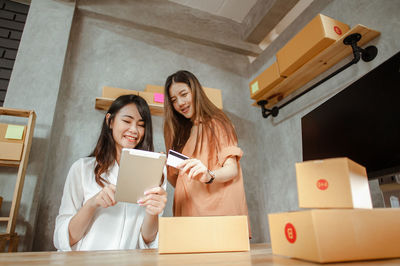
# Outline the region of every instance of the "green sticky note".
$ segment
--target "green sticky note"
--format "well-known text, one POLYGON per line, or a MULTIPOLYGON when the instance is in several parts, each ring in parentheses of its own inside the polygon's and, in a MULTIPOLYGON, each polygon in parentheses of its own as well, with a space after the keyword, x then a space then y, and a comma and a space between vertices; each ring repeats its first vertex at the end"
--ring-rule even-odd
POLYGON ((6 139, 14 139, 21 140, 23 136, 24 126, 14 125, 8 125, 5 136, 6 139))
POLYGON ((257 90, 258 92, 259 88, 258 81, 257 81, 251 85, 252 94, 254 94, 257 90))

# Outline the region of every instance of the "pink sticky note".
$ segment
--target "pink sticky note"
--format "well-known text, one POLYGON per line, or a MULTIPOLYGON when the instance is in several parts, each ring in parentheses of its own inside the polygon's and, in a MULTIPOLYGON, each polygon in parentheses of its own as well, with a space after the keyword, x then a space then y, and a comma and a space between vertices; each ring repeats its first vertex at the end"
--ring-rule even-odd
POLYGON ((154 102, 163 103, 164 103, 164 94, 160 93, 154 93, 154 102))

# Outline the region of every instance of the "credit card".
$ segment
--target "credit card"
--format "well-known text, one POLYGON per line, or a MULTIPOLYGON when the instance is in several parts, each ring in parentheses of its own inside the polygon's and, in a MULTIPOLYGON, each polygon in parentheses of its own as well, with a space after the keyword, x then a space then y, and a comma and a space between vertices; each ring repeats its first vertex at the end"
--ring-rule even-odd
POLYGON ((172 150, 169 150, 166 164, 175 168, 182 162, 187 159, 189 159, 190 158, 182 154, 172 150))

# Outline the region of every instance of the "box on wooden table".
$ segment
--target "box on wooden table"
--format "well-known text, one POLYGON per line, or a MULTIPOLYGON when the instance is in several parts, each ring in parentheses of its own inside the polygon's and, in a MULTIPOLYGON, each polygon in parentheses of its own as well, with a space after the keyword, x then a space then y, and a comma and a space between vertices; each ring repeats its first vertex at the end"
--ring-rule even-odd
POLYGON ((311 59, 340 38, 350 29, 348 25, 336 20, 321 14, 319 14, 312 20, 295 36, 282 48, 277 52, 276 56, 280 74, 281 75, 286 77, 290 75, 311 59))
POLYGON ((122 95, 128 95, 132 94, 134 95, 138 95, 138 91, 126 89, 104 86, 103 89, 102 93, 102 97, 111 99, 115 99, 122 95))
POLYGON ((21 125, 1 124, 0 122, 0 160, 4 160, 19 161, 21 160, 22 153, 24 145, 24 141, 26 132, 26 126, 21 125))
POLYGON ((207 216, 205 217, 161 217, 159 221, 159 244, 158 249, 159 253, 188 253, 211 252, 247 251, 249 251, 249 240, 248 221, 247 216, 207 216))
POLYGON ((250 89, 250 97, 255 100, 258 100, 264 94, 273 88, 282 81, 285 79, 280 75, 279 70, 277 63, 278 62, 274 62, 274 63, 253 80, 251 81, 249 85, 250 89))
POLYGON ((293 212, 268 214, 272 250, 273 254, 280 255, 323 263, 345 261, 378 259, 387 258, 395 258, 400 257, 400 229, 399 225, 400 217, 400 209, 381 209, 368 210, 364 209, 319 209, 293 212))
POLYGON ((364 167, 347 158, 337 158, 309 161, 296 163, 296 172, 298 193, 299 205, 300 208, 372 208, 372 203, 367 175, 364 167))

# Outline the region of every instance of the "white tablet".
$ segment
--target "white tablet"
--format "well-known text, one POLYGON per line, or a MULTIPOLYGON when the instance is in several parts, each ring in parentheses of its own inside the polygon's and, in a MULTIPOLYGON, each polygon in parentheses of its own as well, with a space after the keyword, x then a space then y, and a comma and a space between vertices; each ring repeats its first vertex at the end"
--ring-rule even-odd
POLYGON ((154 187, 160 186, 163 170, 166 160, 166 155, 159 153, 133 149, 127 149, 125 147, 122 151, 118 176, 116 188, 115 199, 118 203, 120 201, 122 202, 137 203, 137 201, 144 196, 144 191, 145 191, 154 187))

